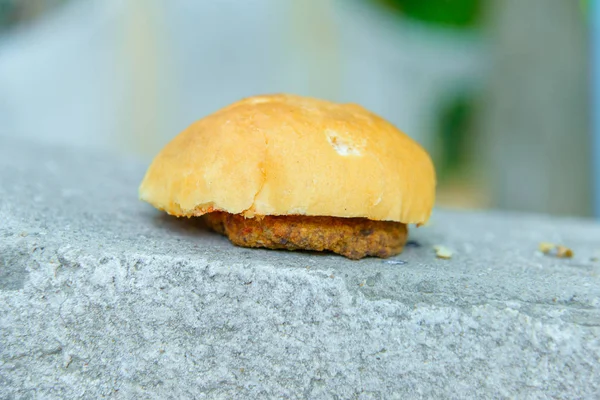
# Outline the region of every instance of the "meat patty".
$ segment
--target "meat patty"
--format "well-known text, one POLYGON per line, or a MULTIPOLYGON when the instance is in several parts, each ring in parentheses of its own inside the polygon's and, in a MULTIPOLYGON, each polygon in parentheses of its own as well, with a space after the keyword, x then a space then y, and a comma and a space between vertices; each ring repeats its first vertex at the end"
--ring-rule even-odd
POLYGON ((246 218, 241 215, 222 212, 211 212, 202 217, 210 228, 228 237, 230 241, 236 245, 244 247, 261 247, 273 249, 331 251, 355 260, 368 256, 374 256, 384 258, 399 254, 402 250, 407 238, 407 227, 404 223, 385 221, 375 221, 364 218, 344 218, 321 216, 265 216, 261 218, 246 218))

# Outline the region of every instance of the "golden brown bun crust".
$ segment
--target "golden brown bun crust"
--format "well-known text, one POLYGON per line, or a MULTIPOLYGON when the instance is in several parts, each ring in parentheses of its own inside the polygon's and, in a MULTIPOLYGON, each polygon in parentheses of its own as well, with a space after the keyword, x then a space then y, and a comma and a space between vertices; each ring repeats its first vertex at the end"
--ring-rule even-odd
POLYGON ((310 216, 267 216, 263 218, 245 218, 238 214, 231 214, 223 212, 212 212, 202 216, 210 228, 227 236, 234 244, 244 247, 260 247, 273 249, 331 251, 351 259, 358 259, 368 256, 374 256, 384 258, 399 254, 402 250, 407 238, 407 229, 405 224, 386 221, 375 221, 363 218, 314 217, 310 216))
POLYGON ((354 217, 410 223, 423 223, 428 220, 434 203, 435 175, 430 157, 417 143, 383 119, 356 104, 340 104, 292 95, 267 95, 244 99, 194 123, 170 142, 153 161, 140 187, 140 198, 176 216, 198 216, 213 211, 224 211, 249 217, 256 215, 296 215, 354 217))

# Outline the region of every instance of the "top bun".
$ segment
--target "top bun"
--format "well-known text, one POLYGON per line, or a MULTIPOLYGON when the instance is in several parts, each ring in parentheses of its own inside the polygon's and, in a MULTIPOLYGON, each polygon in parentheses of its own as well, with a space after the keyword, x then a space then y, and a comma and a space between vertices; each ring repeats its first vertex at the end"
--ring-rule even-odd
POLYGON ((355 104, 339 104, 301 96, 280 94, 251 97, 232 104, 194 123, 171 141, 154 159, 145 176, 139 190, 141 199, 170 214, 178 216, 199 216, 212 211, 223 211, 248 217, 267 215, 294 215, 352 217, 407 223, 423 223, 428 220, 434 203, 435 191, 435 172, 429 156, 417 143, 382 118, 355 104))

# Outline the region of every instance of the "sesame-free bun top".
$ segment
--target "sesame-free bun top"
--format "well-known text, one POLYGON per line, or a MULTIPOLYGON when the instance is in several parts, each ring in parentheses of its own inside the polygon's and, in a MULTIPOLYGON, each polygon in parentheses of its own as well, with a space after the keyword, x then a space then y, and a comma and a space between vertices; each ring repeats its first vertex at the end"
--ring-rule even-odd
POLYGON ((170 214, 178 216, 198 216, 217 210, 249 217, 268 215, 293 215, 357 217, 406 223, 423 223, 428 220, 434 203, 435 189, 435 172, 429 156, 417 143, 382 118, 355 104, 341 104, 293 95, 280 94, 250 97, 222 109, 194 123, 172 140, 154 159, 145 176, 139 190, 141 199, 170 214))

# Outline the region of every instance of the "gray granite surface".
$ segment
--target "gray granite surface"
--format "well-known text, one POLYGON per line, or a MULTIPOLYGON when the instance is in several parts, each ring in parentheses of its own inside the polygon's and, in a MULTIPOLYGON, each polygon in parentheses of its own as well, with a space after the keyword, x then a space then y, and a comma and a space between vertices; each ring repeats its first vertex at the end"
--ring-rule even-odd
POLYGON ((589 221, 503 213, 437 211, 428 227, 411 230, 411 238, 418 243, 391 260, 369 259, 353 261, 329 254, 240 249, 192 220, 169 218, 137 200, 137 187, 147 164, 117 156, 46 147, 0 138, 0 398, 147 398, 152 399, 219 398, 400 399, 425 398, 600 398, 600 261, 600 225, 589 221), (560 259, 537 252, 539 242, 564 243, 575 251, 574 259, 560 259), (436 259, 433 245, 443 245, 455 251, 451 260, 436 259))

